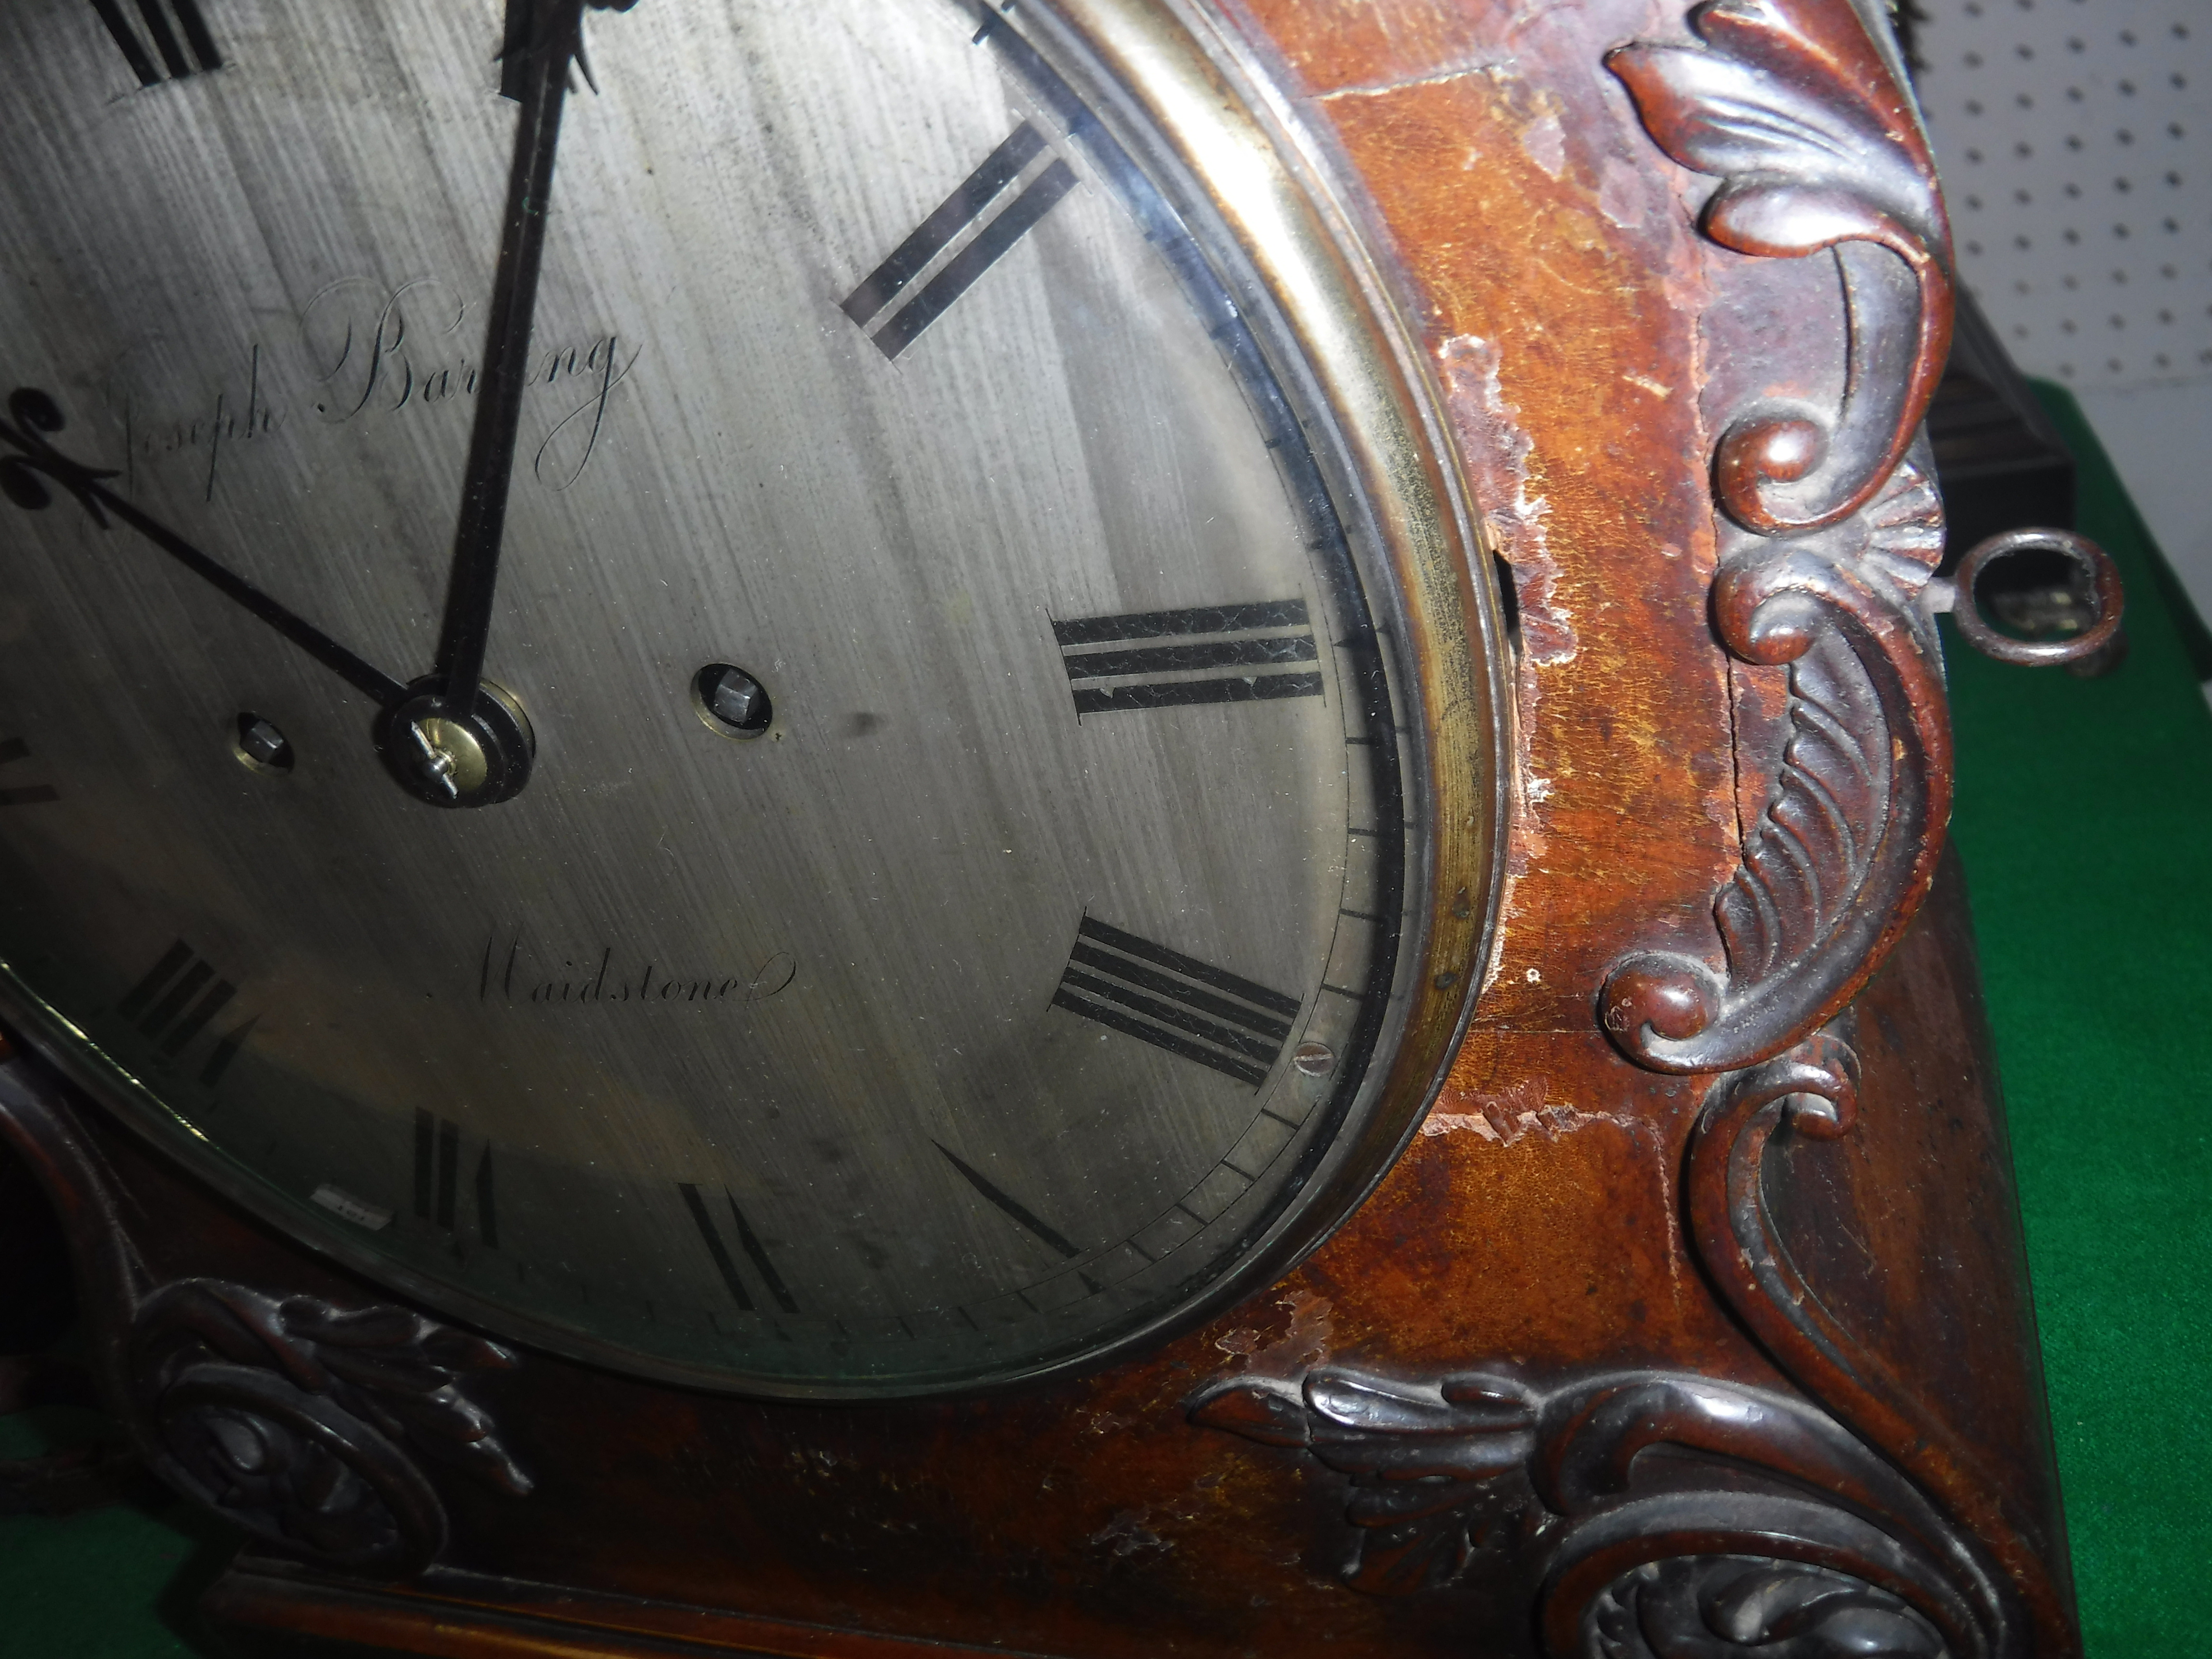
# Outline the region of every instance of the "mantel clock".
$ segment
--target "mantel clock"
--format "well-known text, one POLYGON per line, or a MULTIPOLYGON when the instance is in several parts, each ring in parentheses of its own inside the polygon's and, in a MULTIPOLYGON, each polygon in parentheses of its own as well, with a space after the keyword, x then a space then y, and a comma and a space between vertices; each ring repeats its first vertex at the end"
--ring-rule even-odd
POLYGON ((2075 1639, 2002 1127, 1955 870, 1940 869, 1950 770, 1935 613, 2017 660, 2077 658, 2118 626, 2110 563, 2060 536, 2096 625, 2063 645, 2000 635, 1972 607, 1984 546, 1950 579, 1920 421, 1948 343, 1953 273, 1929 153, 1883 19, 1844 0, 1513 6, 1498 0, 26 0, 0 20, 8 164, 0 187, 0 1130, 63 1218, 107 1396, 154 1472, 251 1535, 204 1611, 244 1652, 921 1654, 2063 1654, 2075 1639))

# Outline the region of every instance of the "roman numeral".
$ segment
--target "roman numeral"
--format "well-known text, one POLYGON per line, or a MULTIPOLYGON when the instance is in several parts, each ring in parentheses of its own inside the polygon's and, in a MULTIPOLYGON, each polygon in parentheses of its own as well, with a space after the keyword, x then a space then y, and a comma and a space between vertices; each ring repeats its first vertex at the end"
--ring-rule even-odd
MULTIPOLYGON (((414 1213, 449 1232, 455 1231, 463 1158, 459 1126, 422 1109, 416 1109, 414 1127, 414 1213)), ((480 1150, 471 1175, 477 1237, 486 1249, 498 1248, 493 1149, 488 1139, 480 1150)))
POLYGON ((1194 704, 1267 701, 1322 694, 1319 672, 1258 672, 1319 659, 1304 600, 1293 599, 1055 621, 1051 625, 1063 657, 1078 715, 1194 704))
POLYGON ((1086 916, 1052 1003, 1070 1012, 1258 1087, 1279 1057, 1301 1004, 1297 1000, 1086 916))
MULTIPOLYGON (((158 1043, 163 1054, 174 1057, 181 1054, 235 996, 235 987, 180 939, 173 942, 145 976, 117 1005, 116 1012, 158 1043)), ((198 1076, 200 1085, 210 1088, 218 1083, 258 1018, 257 1014, 230 1031, 216 1043, 198 1076)))
MULTIPOLYGON (((728 1291, 744 1311, 754 1311, 757 1305, 720 1233, 707 1201, 696 1184, 679 1182, 679 1191, 728 1291)), ((726 1188, 722 1194, 740 1246, 774 1300, 785 1314, 795 1316, 800 1310, 760 1239, 726 1188)))
POLYGON ((1042 137, 1024 121, 842 303, 842 307, 889 358, 895 358, 951 307, 1078 183, 1066 161, 1055 157, 1000 206, 1001 198, 1046 148, 1042 137), (946 252, 972 226, 981 228, 949 257, 946 252), (927 271, 929 278, 901 303, 900 296, 927 271))
POLYGON ((180 79, 198 71, 219 69, 223 61, 200 12, 198 0, 135 0, 127 7, 125 0, 91 0, 91 5, 143 86, 152 86, 165 78, 180 79), (133 9, 143 24, 147 39, 143 40, 131 17, 133 9))
MULTIPOLYGON (((0 789, 0 807, 52 802, 59 799, 58 792, 51 785, 39 784, 0 789)), ((26 741, 20 737, 0 739, 0 765, 27 758, 29 752, 26 741)))

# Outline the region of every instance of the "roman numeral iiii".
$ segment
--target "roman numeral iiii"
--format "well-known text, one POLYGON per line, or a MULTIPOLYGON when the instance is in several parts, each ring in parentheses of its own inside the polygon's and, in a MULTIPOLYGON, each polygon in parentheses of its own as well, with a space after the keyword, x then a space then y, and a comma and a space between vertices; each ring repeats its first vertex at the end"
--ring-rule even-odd
POLYGON ((1297 1000, 1085 915, 1052 1005, 1258 1087, 1279 1055, 1301 1005, 1297 1000))
POLYGON ((1318 651, 1304 599, 1291 599, 1054 621, 1051 626, 1061 652, 1078 715, 1194 704, 1256 702, 1322 695, 1321 673, 1285 666, 1317 661, 1318 651))
POLYGON ((1044 139, 1024 121, 842 301, 842 307, 889 358, 895 358, 956 302, 1070 191, 1078 179, 1064 161, 1055 158, 1007 200, 1007 190, 1045 149, 1044 139), (973 226, 981 228, 947 258, 947 252, 973 226), (907 290, 927 271, 929 277, 909 294, 907 290))

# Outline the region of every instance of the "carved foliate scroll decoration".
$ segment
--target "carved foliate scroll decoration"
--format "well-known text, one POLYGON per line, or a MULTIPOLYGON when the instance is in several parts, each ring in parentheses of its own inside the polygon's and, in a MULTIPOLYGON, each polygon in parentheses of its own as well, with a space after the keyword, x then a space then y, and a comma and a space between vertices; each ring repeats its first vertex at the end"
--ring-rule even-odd
POLYGON ((1790 730, 1764 814, 1746 839, 1739 869, 1716 897, 1714 913, 1727 963, 1725 973, 1685 952, 1640 951, 1614 963, 1601 1002, 1604 1025, 1631 1058, 1659 1070, 1732 1071, 1775 1054, 1841 1007, 1902 932, 1931 882, 1950 805, 1951 750, 1937 641, 1917 597, 1942 555, 1942 522, 1924 448, 1916 451, 1868 510, 1831 529, 1780 542, 1741 537, 1717 574, 1711 601, 1716 624, 1728 647, 1747 660, 1788 666, 1790 730))
POLYGON ((1910 99, 1849 0, 1710 0, 1691 13, 1691 27, 1707 49, 1637 43, 1608 53, 1607 65, 1627 86, 1650 137, 1677 163, 1723 180, 1702 210, 1701 228, 1712 240, 1746 255, 1791 258, 1835 251, 1849 310, 1850 357, 1843 407, 1832 416, 1799 405, 1762 402, 1733 417, 1714 457, 1716 496, 1723 510, 1743 527, 1767 536, 1836 525, 1869 501, 1906 453, 1948 359, 1954 304, 1948 232, 1930 152, 1910 99))
POLYGON ((1190 1420, 1271 1445, 1301 1449, 1353 1481, 1345 1515, 1360 1536, 1355 1556, 1342 1575, 1353 1588, 1379 1595, 1407 1594, 1453 1583, 1477 1561, 1517 1551, 1555 1525, 1528 1480, 1539 1409, 1534 1398, 1510 1380, 1477 1375, 1444 1378, 1431 1386, 1410 1387, 1339 1369, 1310 1372, 1299 1382, 1233 1378, 1209 1387, 1190 1402, 1190 1420))
POLYGON ((1328 1366, 1292 1379, 1232 1376, 1207 1386, 1189 1404, 1194 1422, 1309 1455, 1349 1480, 1344 1513, 1356 1540, 1341 1576, 1353 1588, 1390 1595, 1443 1589, 1464 1580, 1534 1583, 1539 1632, 1553 1659, 1809 1659, 1875 1654, 1899 1659, 2007 1659, 2019 1650, 2011 1606, 1970 1546, 1893 1467, 1813 1406, 1760 1390, 1666 1372, 1607 1374, 1544 1395, 1507 1376, 1475 1372, 1414 1382, 1328 1366))
POLYGON ((1947 230, 1928 149, 1908 99, 1849 0, 1711 0, 1691 15, 1701 47, 1638 43, 1607 56, 1651 136, 1674 161, 1723 179, 1700 218, 1706 235, 1738 252, 1776 258, 1831 253, 1841 274, 1850 342, 1844 400, 1833 414, 1768 398, 1730 418, 1713 459, 1723 556, 1711 594, 1712 622, 1723 646, 1743 662, 1788 667, 1790 737, 1781 757, 1740 751, 1739 767, 1773 778, 1766 811, 1746 836, 1741 866, 1714 903, 1724 968, 1685 951, 1638 951, 1613 964, 1599 1000, 1601 1024, 1631 1060, 1658 1070, 1731 1071, 1771 1057, 1841 1008, 1901 932, 1929 887, 1949 810, 1951 762, 1939 651, 1923 592, 1942 554, 1942 520, 1927 450, 1914 439, 1948 351, 1953 302, 1947 230))
POLYGON ((1692 1135, 1685 1176, 1690 1231, 1701 1262, 1732 1310, 1780 1366, 1973 1529, 2024 1596, 2038 1623, 2061 1629, 2068 1623, 2063 1595, 2051 1583, 2031 1528, 1997 1497, 2006 1486, 1947 1423, 1830 1309, 1796 1262, 1769 1206, 1765 1180, 1769 1151, 1790 1136, 1832 1142, 1852 1133, 1859 1115, 1857 1059, 1843 1030, 1847 1017, 1765 1063, 1718 1080, 1708 1094, 1692 1135))
POLYGON ((1814 1566, 1732 1556, 1694 1556, 1645 1564, 1608 1586, 1591 1609, 1595 1651, 1607 1659, 1725 1659, 1749 1653, 1768 1659, 1945 1659, 1942 1637, 1898 1598, 1846 1576, 1814 1566))
POLYGON ((491 1418, 461 1391, 470 1374, 512 1367, 514 1357, 496 1345, 392 1306, 342 1310, 312 1297, 280 1297, 216 1279, 188 1279, 162 1285, 139 1305, 131 1333, 131 1383, 137 1405, 159 1449, 154 1468, 167 1480, 267 1542, 350 1571, 410 1572, 429 1564, 446 1541, 444 1510, 416 1459, 440 1462, 518 1497, 532 1484, 499 1441, 491 1418))
POLYGON ((473 1379, 517 1363, 504 1347, 386 1304, 347 1309, 311 1296, 279 1297, 227 1281, 188 1278, 153 1287, 68 1108, 43 1076, 0 1043, 0 1131, 46 1189, 67 1235, 102 1396, 130 1430, 147 1467, 168 1484, 274 1548, 342 1571, 394 1576, 416 1572, 435 1559, 448 1536, 446 1510, 424 1466, 438 1464, 519 1498, 532 1488, 483 1407, 468 1395, 473 1379))

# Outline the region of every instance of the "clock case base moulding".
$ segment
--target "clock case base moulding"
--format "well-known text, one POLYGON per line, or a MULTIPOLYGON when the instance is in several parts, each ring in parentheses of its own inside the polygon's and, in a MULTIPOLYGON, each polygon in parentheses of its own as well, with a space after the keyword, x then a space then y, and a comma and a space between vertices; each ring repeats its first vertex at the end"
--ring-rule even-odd
POLYGON ((919 1647, 1060 1656, 1299 1654, 2063 1656, 2079 1650, 2008 1163, 1959 872, 1941 862, 1949 757, 1929 601, 1942 520, 1914 440, 1949 330, 1948 234, 1899 68, 1850 0, 1719 0, 1689 15, 1623 0, 1577 7, 1224 0, 1196 19, 1379 252, 1516 605, 1514 798, 1495 956, 1447 1083, 1407 1149, 1360 1210, 1282 1282, 1140 1358, 1075 1379, 966 1401, 860 1407, 763 1404, 627 1378, 445 1325, 240 1213, 25 1060, 0 1071, 0 1131, 44 1182, 70 1233, 106 1390, 151 1468, 255 1536, 206 1609, 233 1644, 256 1652, 892 1654, 919 1647))

